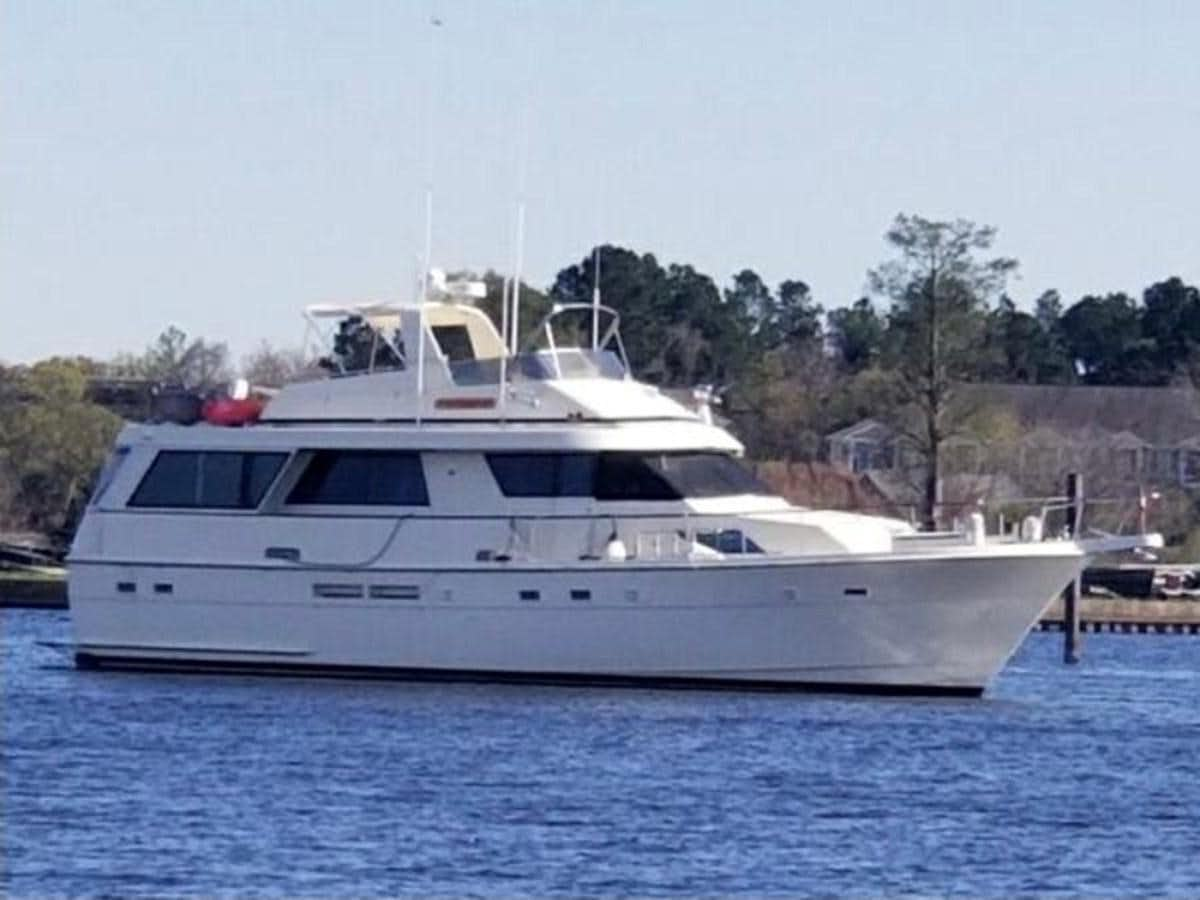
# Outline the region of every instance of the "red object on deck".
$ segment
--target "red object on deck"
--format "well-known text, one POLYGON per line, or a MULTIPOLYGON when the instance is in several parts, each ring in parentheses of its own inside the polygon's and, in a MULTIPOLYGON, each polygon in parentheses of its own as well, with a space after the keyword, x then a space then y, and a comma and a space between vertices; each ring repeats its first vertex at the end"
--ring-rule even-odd
POLYGON ((201 412, 204 421, 214 425, 227 426, 240 426, 254 423, 258 420, 265 406, 263 401, 254 397, 235 399, 231 397, 217 397, 204 401, 201 412))

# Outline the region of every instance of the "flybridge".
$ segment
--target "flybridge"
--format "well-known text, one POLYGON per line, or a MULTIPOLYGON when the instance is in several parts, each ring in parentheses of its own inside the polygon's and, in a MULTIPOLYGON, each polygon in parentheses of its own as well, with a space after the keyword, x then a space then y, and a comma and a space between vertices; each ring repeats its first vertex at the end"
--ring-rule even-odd
POLYGON ((263 422, 380 421, 472 420, 485 421, 611 421, 660 419, 696 420, 697 416, 653 387, 632 380, 615 310, 597 303, 555 305, 520 347, 517 343, 518 305, 505 290, 503 335, 473 302, 487 295, 483 282, 453 282, 435 269, 429 275, 418 302, 320 305, 305 309, 309 340, 316 337, 335 350, 328 362, 334 377, 287 386, 274 397, 261 416, 263 422), (341 331, 333 333, 327 323, 337 319, 341 331))

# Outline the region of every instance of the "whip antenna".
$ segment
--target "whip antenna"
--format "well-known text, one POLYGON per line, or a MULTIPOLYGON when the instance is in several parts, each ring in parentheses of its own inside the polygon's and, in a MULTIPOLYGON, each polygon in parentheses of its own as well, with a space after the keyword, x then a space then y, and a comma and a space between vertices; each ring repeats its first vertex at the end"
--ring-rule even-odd
POLYGON ((515 252, 513 285, 511 294, 513 310, 512 314, 511 353, 515 356, 518 350, 521 280, 523 265, 523 253, 526 205, 523 198, 518 201, 515 237, 515 252))
POLYGON ((425 307, 428 297, 430 270, 432 266, 434 162, 433 150, 434 82, 437 76, 437 34, 443 22, 436 14, 430 16, 429 63, 427 73, 425 105, 426 170, 425 191, 425 244, 418 302, 417 395, 416 422, 420 425, 424 406, 425 332, 425 307))
POLYGON ((525 54, 525 71, 524 100, 518 125, 517 198, 514 269, 512 290, 511 343, 511 352, 515 357, 519 346, 520 324, 520 298, 524 256, 524 246, 529 147, 530 98, 532 87, 532 54, 525 54))

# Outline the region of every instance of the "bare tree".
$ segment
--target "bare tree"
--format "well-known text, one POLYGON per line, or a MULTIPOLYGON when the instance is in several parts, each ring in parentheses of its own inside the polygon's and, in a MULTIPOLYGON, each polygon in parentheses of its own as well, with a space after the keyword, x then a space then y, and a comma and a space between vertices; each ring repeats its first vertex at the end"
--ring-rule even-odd
POLYGON ((263 339, 254 351, 241 360, 241 375, 252 385, 266 387, 280 387, 291 382, 319 377, 324 374, 318 366, 307 358, 303 350, 296 348, 276 348, 263 339))
POLYGON ((200 338, 190 340, 184 331, 171 325, 141 355, 121 354, 108 367, 112 375, 143 378, 198 391, 211 390, 229 382, 231 375, 227 346, 223 343, 206 341, 200 338))

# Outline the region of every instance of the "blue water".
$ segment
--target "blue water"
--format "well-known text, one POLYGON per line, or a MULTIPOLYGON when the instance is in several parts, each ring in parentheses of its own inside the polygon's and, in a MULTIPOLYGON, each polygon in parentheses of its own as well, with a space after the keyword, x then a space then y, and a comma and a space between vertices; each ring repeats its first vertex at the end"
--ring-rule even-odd
POLYGON ((77 672, 36 641, 66 641, 70 633, 65 613, 3 612, 3 893, 7 895, 567 895, 764 894, 1200 895, 1200 637, 1089 634, 1081 666, 1063 667, 1057 636, 1034 634, 983 701, 933 701, 780 695, 380 683, 77 672))

